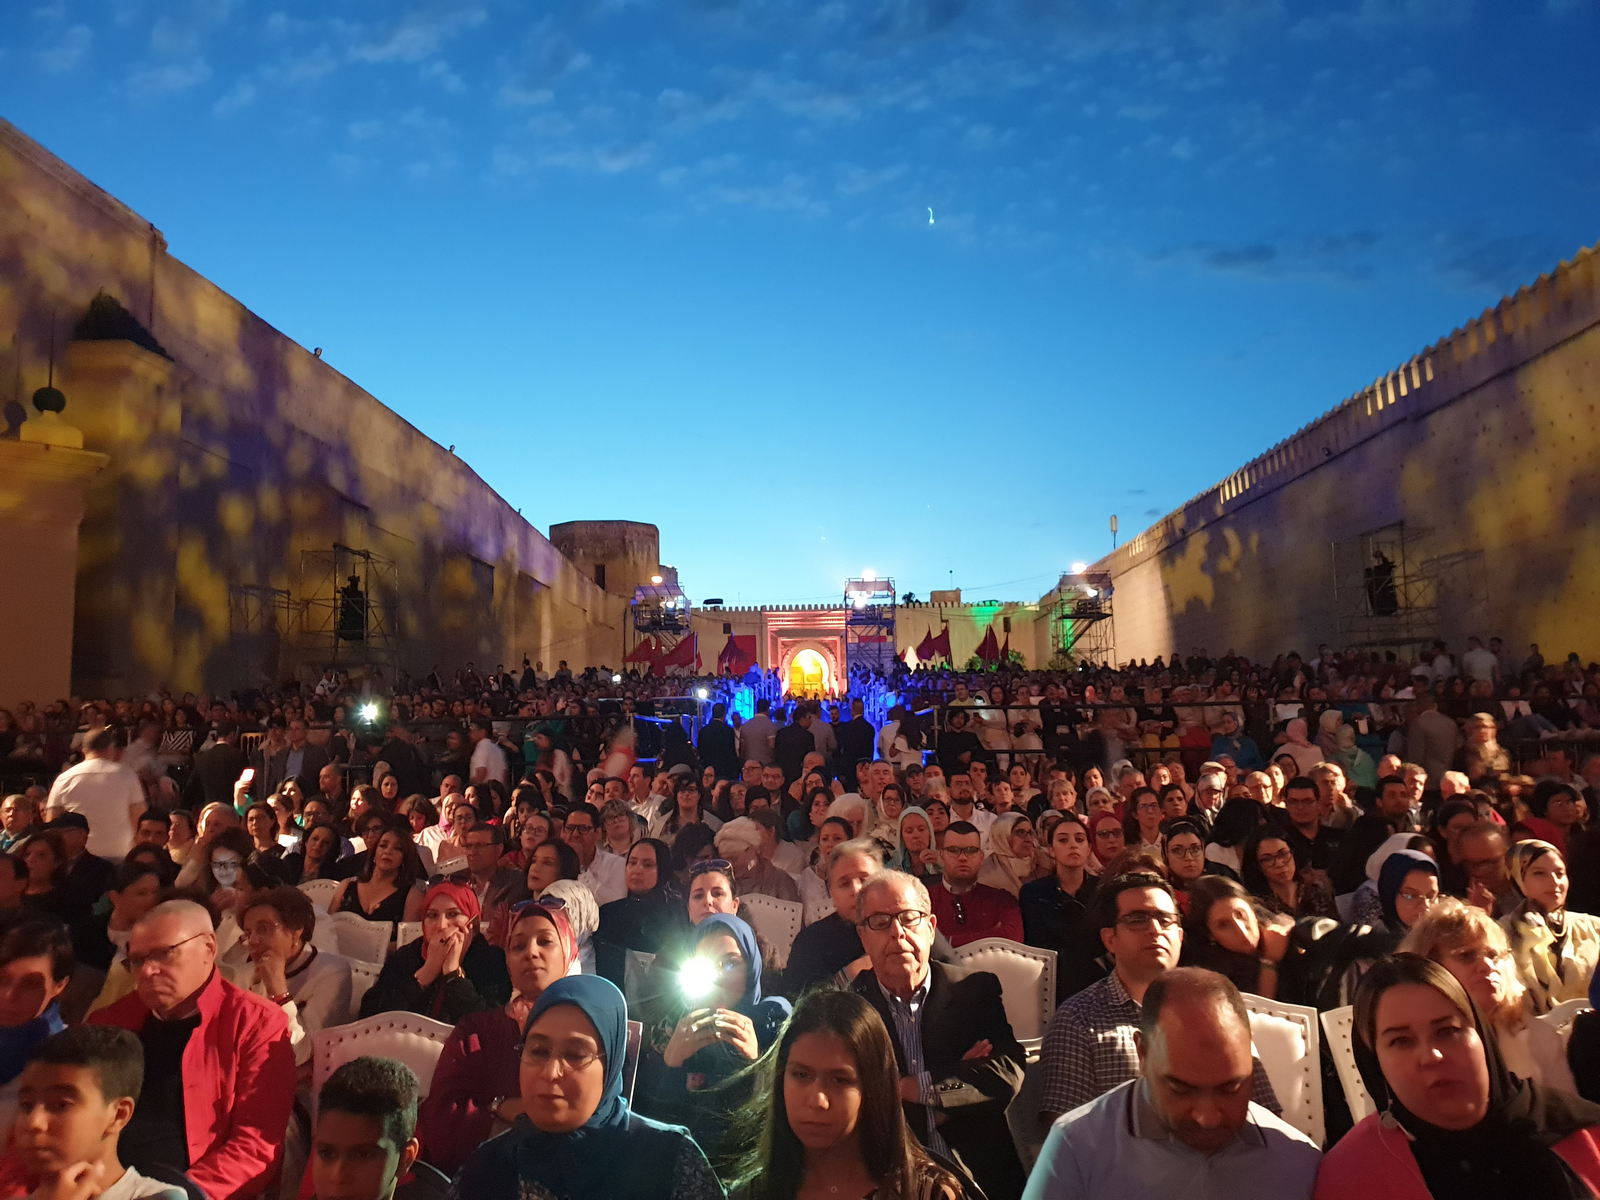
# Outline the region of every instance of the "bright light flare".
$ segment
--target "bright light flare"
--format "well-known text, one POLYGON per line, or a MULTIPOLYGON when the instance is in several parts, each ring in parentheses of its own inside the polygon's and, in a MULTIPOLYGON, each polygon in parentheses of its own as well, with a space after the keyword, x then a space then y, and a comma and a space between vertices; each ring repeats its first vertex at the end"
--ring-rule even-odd
POLYGON ((1076 561, 1071 564, 1071 572, 1075 574, 1083 574, 1087 569, 1087 563, 1080 561, 1076 561))
POLYGON ((376 721, 379 715, 380 710, 378 704, 374 702, 368 702, 361 705, 359 712, 360 719, 369 724, 376 721))
POLYGON ((678 974, 678 982, 681 995, 688 1001, 695 1002, 706 999, 715 991, 720 974, 716 963, 712 959, 701 957, 694 957, 687 960, 680 968, 678 974))

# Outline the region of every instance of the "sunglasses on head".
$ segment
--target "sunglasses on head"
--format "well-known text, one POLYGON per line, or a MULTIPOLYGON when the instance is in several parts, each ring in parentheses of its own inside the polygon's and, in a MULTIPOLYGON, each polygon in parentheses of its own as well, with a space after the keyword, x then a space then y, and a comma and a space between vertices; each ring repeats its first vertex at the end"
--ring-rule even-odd
POLYGON ((717 858, 695 862, 689 867, 688 874, 689 878, 694 878, 705 873, 714 872, 727 874, 731 869, 731 863, 725 859, 717 858))
POLYGON ((558 896, 543 896, 520 902, 512 906, 509 911, 514 918, 536 908, 552 912, 563 911, 567 906, 566 900, 558 896))

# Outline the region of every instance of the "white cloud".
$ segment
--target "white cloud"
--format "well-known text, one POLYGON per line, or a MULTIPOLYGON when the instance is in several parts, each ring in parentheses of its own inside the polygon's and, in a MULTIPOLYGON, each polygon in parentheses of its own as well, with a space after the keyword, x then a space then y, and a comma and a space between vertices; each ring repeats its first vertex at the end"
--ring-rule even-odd
POLYGON ((464 32, 480 25, 487 19, 487 12, 481 7, 475 6, 453 10, 413 11, 383 31, 360 42, 351 52, 353 59, 371 63, 399 62, 408 63, 422 62, 435 56, 447 42, 464 32))
POLYGON ((222 117, 229 116, 246 108, 253 104, 258 95, 257 85, 249 79, 239 79, 213 104, 212 111, 215 116, 222 117))
POLYGON ((87 56, 93 44, 93 33, 87 25, 78 24, 69 28, 54 45, 39 51, 36 57, 40 70, 54 74, 68 72, 80 65, 87 56))
POLYGON ((212 73, 208 63, 202 58, 187 61, 143 66, 135 69, 128 78, 128 89, 134 96, 149 97, 175 94, 187 91, 208 81, 212 73))

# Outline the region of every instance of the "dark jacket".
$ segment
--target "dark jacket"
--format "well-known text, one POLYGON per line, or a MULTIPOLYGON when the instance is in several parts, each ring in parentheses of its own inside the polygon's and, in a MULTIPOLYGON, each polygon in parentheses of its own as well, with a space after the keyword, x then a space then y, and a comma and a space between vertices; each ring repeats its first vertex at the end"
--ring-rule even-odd
POLYGON ((735 779, 739 777, 741 766, 736 748, 734 731, 724 720, 712 720, 705 725, 699 735, 697 748, 701 765, 713 767, 719 779, 735 779))
POLYGON ((462 958, 462 974, 452 978, 438 978, 425 990, 414 977, 423 964, 423 938, 412 941, 389 954, 378 978, 363 999, 360 1012, 362 1019, 391 1011, 409 1011, 454 1025, 468 1014, 503 1005, 511 998, 511 988, 503 952, 490 945, 480 933, 473 937, 462 958))
POLYGON ((856 762, 875 759, 875 732, 871 723, 863 717, 855 717, 836 727, 837 750, 838 758, 847 781, 854 781, 853 767, 856 762))
MULTIPOLYGON (((937 1126, 956 1161, 990 1197, 1020 1196, 1025 1180, 1005 1118, 1005 1110, 1021 1088, 1026 1057, 1006 1018, 999 980, 995 975, 930 961, 928 992, 921 1014, 923 1065, 931 1076, 938 1107, 905 1104, 907 1118, 915 1135, 925 1143, 934 1113, 946 1118, 937 1126), (977 1042, 987 1040, 993 1049, 986 1058, 968 1059, 963 1057, 977 1042)), ((890 1009, 873 971, 858 976, 851 987, 879 1011, 894 1042, 898 1070, 906 1074, 906 1058, 890 1009)))
POLYGON ((774 762, 783 769, 786 781, 799 778, 805 756, 816 749, 815 739, 810 730, 791 722, 779 730, 774 739, 774 762))

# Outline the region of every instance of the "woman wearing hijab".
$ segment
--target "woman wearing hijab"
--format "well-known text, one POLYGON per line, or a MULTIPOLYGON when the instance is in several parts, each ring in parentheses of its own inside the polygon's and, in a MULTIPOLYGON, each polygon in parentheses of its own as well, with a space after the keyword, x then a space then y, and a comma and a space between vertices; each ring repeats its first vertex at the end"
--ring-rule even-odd
POLYGON ((628 894, 599 908, 599 927, 594 939, 597 973, 622 988, 629 950, 655 955, 668 947, 684 927, 681 905, 673 886, 669 847, 657 839, 643 838, 636 841, 626 854, 624 878, 628 894))
POLYGON ((1126 839, 1122 822, 1113 812, 1103 810, 1091 813, 1086 823, 1090 834, 1092 855, 1091 870, 1096 874, 1100 874, 1106 864, 1126 850, 1126 839))
POLYGON ((1368 857, 1365 868, 1366 879, 1353 891, 1351 903, 1351 918, 1355 923, 1381 927, 1386 925, 1386 918, 1378 890, 1378 882, 1383 865, 1391 855, 1402 850, 1418 851, 1431 857, 1432 842, 1422 835, 1413 833, 1392 834, 1368 857))
POLYGON ((535 1002, 525 1029, 517 1068, 522 1111, 506 1134, 484 1143, 468 1158, 446 1200, 643 1200, 721 1200, 726 1194, 698 1146, 684 1128, 662 1124, 632 1112, 623 1094, 627 1036, 627 1008, 622 994, 609 980, 575 975, 552 983, 535 1002))
POLYGON ((665 1116, 681 1116, 707 1154, 715 1159, 725 1139, 727 1115, 744 1101, 735 1088, 712 1089, 760 1057, 774 1043, 793 1009, 786 999, 762 995, 762 954, 751 926, 736 916, 719 913, 704 918, 694 928, 691 953, 679 969, 676 982, 687 1008, 661 1050, 649 1055, 648 1086, 641 1070, 640 1095, 649 1095, 648 1108, 665 1116))
POLYGON ((1382 913, 1382 924, 1397 940, 1410 930, 1432 907, 1440 897, 1438 864, 1432 857, 1417 850, 1402 849, 1395 852, 1386 859, 1379 872, 1377 890, 1382 913))
POLYGON ((1535 1014, 1542 1014, 1563 1001, 1585 996, 1600 957, 1600 918, 1567 910, 1568 878, 1564 858, 1554 845, 1538 839, 1515 842, 1507 856, 1508 875, 1520 902, 1502 919, 1519 977, 1527 987, 1535 1014))
POLYGON ((513 992, 507 1004, 466 1015, 457 1024, 441 1053, 429 1094, 419 1113, 418 1134, 428 1161, 452 1176, 482 1142, 508 1127, 523 1111, 518 1079, 518 1044, 534 1003, 556 981, 565 977, 578 959, 575 941, 563 907, 548 899, 524 902, 513 912, 504 957, 513 992))
POLYGON ((989 831, 990 852, 983 863, 977 882, 1002 889, 1014 896, 1019 895, 1022 885, 1052 873, 1039 863, 1038 844, 1033 822, 1024 812, 1013 811, 1001 815, 994 822, 989 831))
POLYGON ((390 1011, 412 1011, 453 1025, 466 1015, 507 1003, 512 991, 503 956, 477 929, 482 910, 472 886, 444 881, 431 887, 424 896, 421 937, 393 951, 385 962, 378 978, 362 1000, 361 1014, 363 1018, 390 1011))
POLYGON ((1517 1078, 1504 1066, 1493 1030, 1478 1014, 1462 985, 1441 965, 1416 955, 1403 954, 1377 962, 1362 979, 1354 1001, 1354 1050, 1364 1083, 1378 1108, 1329 1149, 1319 1168, 1314 1200, 1365 1200, 1379 1193, 1387 1200, 1463 1200, 1520 1195, 1546 1200, 1591 1200, 1600 1187, 1600 1106, 1517 1078))
POLYGON ((901 813, 898 826, 898 869, 915 876, 926 885, 931 886, 943 878, 932 818, 926 810, 917 806, 910 806, 901 813))

